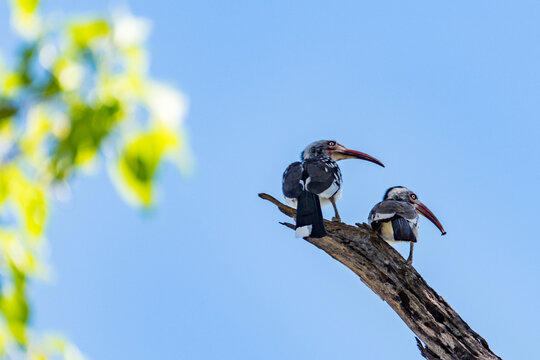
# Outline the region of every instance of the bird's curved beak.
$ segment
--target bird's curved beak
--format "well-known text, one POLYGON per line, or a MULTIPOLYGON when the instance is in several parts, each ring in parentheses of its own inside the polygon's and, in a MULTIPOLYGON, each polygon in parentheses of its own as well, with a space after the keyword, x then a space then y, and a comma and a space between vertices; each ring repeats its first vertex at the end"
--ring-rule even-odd
POLYGON ((353 150, 348 149, 343 146, 338 144, 335 150, 333 150, 330 156, 336 161, 344 159, 359 159, 366 160, 384 167, 384 164, 377 159, 365 153, 353 150))
POLYGON ((418 201, 416 205, 416 209, 420 214, 424 216, 428 219, 441 231, 441 235, 446 235, 446 232, 441 224, 435 215, 422 203, 418 201))

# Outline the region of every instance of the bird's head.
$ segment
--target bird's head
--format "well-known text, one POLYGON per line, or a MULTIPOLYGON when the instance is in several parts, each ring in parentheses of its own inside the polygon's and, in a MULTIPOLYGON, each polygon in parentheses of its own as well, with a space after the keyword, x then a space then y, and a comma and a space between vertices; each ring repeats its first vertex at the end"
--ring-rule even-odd
POLYGON ((324 156, 328 156, 335 161, 346 159, 360 159, 372 162, 383 167, 385 166, 377 159, 367 154, 358 151, 347 149, 342 145, 333 140, 321 140, 309 144, 304 150, 301 155, 302 160, 324 156))
POLYGON ((413 205, 417 212, 424 216, 428 219, 441 231, 441 235, 445 235, 446 233, 443 227, 435 215, 431 212, 427 206, 420 202, 416 194, 410 190, 402 186, 396 186, 388 189, 384 195, 383 200, 391 200, 402 201, 407 202, 413 205))

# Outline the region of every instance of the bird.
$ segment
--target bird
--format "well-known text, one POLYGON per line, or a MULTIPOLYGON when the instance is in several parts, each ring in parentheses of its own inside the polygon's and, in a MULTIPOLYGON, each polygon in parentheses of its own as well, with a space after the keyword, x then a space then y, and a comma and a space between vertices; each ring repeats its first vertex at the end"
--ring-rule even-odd
POLYGON ((335 214, 332 221, 341 221, 335 202, 341 197, 342 174, 337 164, 339 160, 356 158, 369 161, 384 167, 380 161, 368 154, 348 149, 334 140, 320 140, 310 144, 301 152, 301 160, 290 164, 283 173, 282 188, 285 199, 292 207, 297 208, 296 221, 296 237, 321 237, 326 236, 322 215, 321 206, 332 204, 335 214))
POLYGON ((436 216, 420 201, 415 193, 403 186, 395 186, 388 189, 383 196, 383 201, 376 204, 369 214, 368 222, 371 226, 384 240, 390 244, 402 242, 410 242, 410 251, 407 263, 412 264, 413 250, 414 243, 417 243, 419 213, 427 218, 441 231, 441 235, 446 235, 446 232, 436 216))

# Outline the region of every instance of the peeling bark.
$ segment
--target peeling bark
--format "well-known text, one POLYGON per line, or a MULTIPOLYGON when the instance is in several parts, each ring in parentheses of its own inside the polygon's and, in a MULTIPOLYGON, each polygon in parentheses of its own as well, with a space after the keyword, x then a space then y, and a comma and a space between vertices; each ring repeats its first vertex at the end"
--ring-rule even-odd
MULTIPOLYGON (((501 359, 490 350, 487 342, 469 327, 465 321, 433 290, 411 265, 407 264, 401 255, 377 235, 368 224, 358 224, 354 226, 343 223, 324 220, 328 236, 321 238, 303 238, 327 253, 357 274, 364 283, 393 309, 417 336, 417 345, 423 357, 430 360, 436 359, 453 360, 488 359, 501 359), (418 338, 426 345, 421 343, 418 338)), ((261 198, 269 201, 276 205, 281 212, 290 217, 295 217, 296 210, 283 204, 268 194, 258 194, 261 198)), ((288 223, 280 223, 294 230, 295 225, 288 223)))

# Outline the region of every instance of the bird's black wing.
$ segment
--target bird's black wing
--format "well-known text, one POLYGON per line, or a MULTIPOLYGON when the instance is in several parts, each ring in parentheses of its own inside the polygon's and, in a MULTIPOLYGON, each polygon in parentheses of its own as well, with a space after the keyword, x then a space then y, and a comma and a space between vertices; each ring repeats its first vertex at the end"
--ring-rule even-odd
POLYGON ((288 198, 298 198, 303 190, 302 179, 302 174, 304 170, 301 162, 294 162, 288 166, 283 174, 282 185, 283 194, 288 198))
POLYGON ((380 225, 381 221, 382 222, 390 221, 392 218, 397 217, 403 218, 408 221, 416 224, 418 220, 418 215, 413 205, 406 202, 393 200, 386 200, 376 204, 369 214, 368 221, 371 226, 376 230, 380 225))
POLYGON ((404 218, 399 216, 395 216, 392 220, 393 237, 395 241, 404 241, 417 242, 417 240, 410 223, 404 218))
MULTIPOLYGON (((304 162, 305 171, 309 177, 308 190, 316 194, 320 194, 330 188, 333 184, 338 182, 338 175, 339 169, 335 163, 336 162, 326 162, 319 159, 309 159, 304 162)), ((339 189, 339 184, 337 184, 336 191, 339 189)))

